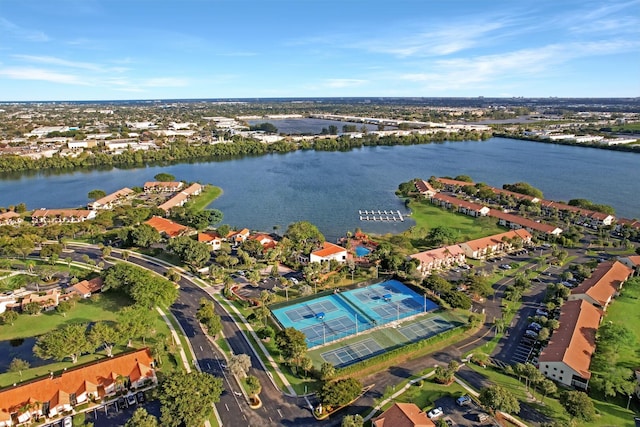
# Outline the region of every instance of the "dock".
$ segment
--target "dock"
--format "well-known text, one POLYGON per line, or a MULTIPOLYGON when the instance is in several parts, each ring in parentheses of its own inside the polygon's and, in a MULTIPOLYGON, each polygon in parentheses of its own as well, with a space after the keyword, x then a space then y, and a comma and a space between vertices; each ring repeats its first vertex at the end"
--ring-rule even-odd
POLYGON ((399 210, 359 210, 359 217, 360 221, 373 221, 396 222, 404 222, 404 217, 399 210))

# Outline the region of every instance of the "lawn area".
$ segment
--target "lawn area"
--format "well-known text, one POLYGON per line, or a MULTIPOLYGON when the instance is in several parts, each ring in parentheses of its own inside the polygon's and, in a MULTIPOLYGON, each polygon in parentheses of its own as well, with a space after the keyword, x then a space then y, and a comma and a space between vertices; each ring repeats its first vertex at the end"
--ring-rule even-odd
MULTIPOLYGON (((468 364, 467 366, 482 375, 486 377, 493 383, 501 386, 509 390, 522 402, 526 402, 532 407, 540 412, 557 421, 569 422, 569 416, 556 398, 549 396, 545 398, 543 403, 540 402, 542 395, 536 391, 535 396, 536 400, 532 401, 527 395, 525 385, 514 378, 493 367, 482 368, 473 364, 468 364)), ((630 427, 635 425, 633 420, 634 416, 634 412, 630 410, 626 410, 624 406, 592 398, 595 406, 597 415, 594 421, 585 425, 597 427, 617 426, 618 427, 630 427)))
POLYGON ((8 291, 17 289, 26 285, 32 281, 37 280, 37 276, 33 276, 25 274, 19 274, 8 277, 4 277, 0 279, 0 292, 8 291))
POLYGON ((448 386, 436 383, 430 379, 423 380, 421 387, 419 382, 415 383, 411 386, 402 394, 393 399, 394 400, 383 406, 382 411, 386 410, 394 403, 413 403, 423 410, 428 411, 434 407, 434 402, 439 399, 445 397, 452 397, 457 398, 467 393, 462 386, 454 382, 448 386))
MULTIPOLYGON (((445 227, 453 230, 456 234, 456 242, 462 242, 500 233, 507 231, 507 229, 499 226, 490 218, 484 218, 476 219, 467 215, 452 212, 436 206, 425 200, 419 200, 410 202, 409 207, 412 211, 411 218, 415 220, 416 226, 403 233, 414 241, 423 239, 430 229, 437 227, 445 227)), ((427 248, 416 247, 416 249, 423 250, 427 248)))
POLYGON ((223 190, 219 187, 208 184, 204 186, 202 193, 195 198, 191 201, 187 203, 186 208, 191 211, 196 212, 204 210, 208 205, 222 194, 223 190))
POLYGON ((64 316, 56 311, 45 312, 38 315, 31 315, 21 314, 13 325, 4 325, 0 326, 0 341, 37 336, 59 327, 74 323, 87 323, 101 320, 116 321, 116 313, 119 309, 132 303, 131 299, 127 296, 121 293, 111 292, 107 292, 96 298, 84 299, 76 302, 76 306, 64 316))

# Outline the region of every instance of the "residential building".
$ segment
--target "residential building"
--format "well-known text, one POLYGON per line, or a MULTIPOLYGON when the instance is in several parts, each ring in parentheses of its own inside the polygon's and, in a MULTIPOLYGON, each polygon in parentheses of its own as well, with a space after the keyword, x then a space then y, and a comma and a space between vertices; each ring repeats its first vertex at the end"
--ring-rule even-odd
POLYGON ((40 225, 54 223, 75 223, 93 219, 96 217, 96 210, 64 209, 50 209, 42 208, 40 209, 34 210, 31 216, 32 224, 36 225, 40 225))
POLYGON ((608 261, 600 263, 592 275, 576 287, 572 289, 568 298, 569 300, 582 299, 599 308, 604 311, 613 298, 618 295, 624 283, 633 273, 633 269, 628 267, 619 261, 608 261))
POLYGON ((181 182, 146 182, 143 186, 145 193, 170 192, 174 192, 178 191, 185 185, 181 182))
POLYGON ((452 196, 440 193, 437 193, 431 197, 431 202, 434 204, 451 209, 455 208, 460 213, 474 217, 487 216, 491 210, 488 207, 452 196))
POLYGON ((91 210, 106 210, 111 209, 129 198, 135 192, 130 189, 125 187, 117 191, 88 204, 87 208, 91 210))
POLYGON ((92 400, 107 399, 127 387, 141 387, 147 384, 155 384, 157 380, 154 369, 154 363, 150 350, 147 348, 109 358, 67 370, 57 374, 53 373, 48 377, 5 389, 0 392, 0 427, 10 426, 33 421, 39 418, 51 419, 71 410, 76 406, 92 400))
POLYGON ((410 255, 410 257, 419 260, 420 264, 417 269, 424 276, 430 274, 435 270, 445 269, 456 265, 460 265, 464 264, 466 259, 464 250, 458 245, 452 245, 444 247, 426 251, 410 255))
POLYGON ((321 249, 315 251, 310 253, 310 262, 320 262, 334 260, 340 263, 345 263, 347 259, 347 249, 332 243, 324 241, 321 249))
POLYGON ((23 220, 20 214, 16 212, 12 211, 6 211, 8 212, 0 213, 0 225, 17 225, 22 224, 23 220))
POLYGON ((628 267, 634 270, 635 271, 634 275, 640 275, 640 255, 633 255, 635 256, 631 256, 620 258, 619 257, 619 261, 628 267))
POLYGON ((273 248, 277 245, 277 241, 274 238, 267 234, 262 233, 258 233, 249 237, 250 240, 255 240, 259 242, 263 247, 265 251, 269 249, 273 248))
POLYGON ((539 369, 543 375, 566 386, 586 390, 591 376, 589 369, 591 358, 595 350, 595 343, 596 333, 601 321, 602 311, 585 301, 579 300, 567 301, 561 308, 561 313, 559 319, 560 327, 554 331, 549 343, 539 356, 539 369))
POLYGON ((459 245, 467 258, 478 259, 482 259, 495 254, 504 252, 508 252, 515 247, 522 247, 531 244, 532 235, 526 230, 522 229, 517 229, 487 237, 464 242, 459 245))
POLYGON ((90 280, 84 280, 74 285, 69 288, 68 293, 74 295, 74 294, 79 296, 82 298, 88 298, 97 293, 101 292, 103 284, 103 281, 101 277, 97 277, 90 280))
POLYGON ((231 242, 236 245, 240 244, 250 237, 250 230, 246 228, 241 229, 243 230, 234 230, 230 231, 228 235, 226 236, 226 240, 231 242))
POLYGON ((536 232, 544 236, 556 236, 561 234, 563 230, 556 226, 535 221, 521 216, 508 213, 498 210, 492 209, 488 215, 492 217, 497 218, 500 225, 513 229, 524 229, 532 233, 536 232))
POLYGON ((46 291, 42 296, 37 293, 32 293, 24 297, 20 302, 20 308, 23 312, 26 306, 31 303, 36 303, 40 305, 41 309, 45 311, 49 311, 54 309, 58 306, 60 299, 60 291, 57 289, 51 289, 53 290, 46 291))
POLYGON ((172 197, 164 203, 158 207, 166 212, 177 206, 182 206, 188 201, 191 196, 195 196, 201 194, 202 190, 202 185, 195 183, 190 186, 172 197))
POLYGON ((198 233, 197 237, 199 242, 205 243, 211 246, 212 250, 219 250, 221 247, 222 239, 217 233, 212 231, 202 232, 198 233))
POLYGON ((372 420, 372 427, 435 427, 434 423, 418 406, 413 403, 403 403, 396 402, 392 406, 377 417, 372 420))
POLYGON ((428 181, 422 180, 416 180, 415 182, 415 186, 418 192, 422 195, 428 198, 429 198, 433 197, 436 193, 437 192, 428 181))
POLYGON ((170 238, 188 234, 192 231, 190 228, 161 217, 154 216, 145 222, 145 223, 156 229, 159 233, 165 237, 170 238))
POLYGON ((444 189, 447 191, 451 191, 455 192, 459 190, 465 186, 474 186, 475 184, 474 182, 470 182, 462 181, 446 178, 436 178, 438 182, 444 185, 444 189))

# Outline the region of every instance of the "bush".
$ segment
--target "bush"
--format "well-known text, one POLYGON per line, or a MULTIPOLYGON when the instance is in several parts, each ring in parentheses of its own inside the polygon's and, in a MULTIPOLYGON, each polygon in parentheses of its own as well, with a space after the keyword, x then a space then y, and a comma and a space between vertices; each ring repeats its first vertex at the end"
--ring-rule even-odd
POLYGON ((272 339, 275 337, 275 333, 273 329, 269 326, 265 326, 261 328, 256 332, 260 339, 272 339))

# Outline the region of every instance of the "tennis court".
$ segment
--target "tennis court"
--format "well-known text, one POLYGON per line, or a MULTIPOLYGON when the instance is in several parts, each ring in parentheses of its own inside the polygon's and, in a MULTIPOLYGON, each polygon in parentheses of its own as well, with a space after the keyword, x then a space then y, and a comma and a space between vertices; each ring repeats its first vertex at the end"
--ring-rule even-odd
POLYGON ((349 344, 341 347, 337 349, 322 353, 321 356, 324 360, 332 364, 337 368, 349 365, 362 360, 372 357, 385 351, 374 339, 369 338, 364 340, 349 344))
POLYGON ((439 316, 435 316, 427 319, 425 319, 399 327, 397 330, 409 340, 413 342, 422 340, 441 333, 454 327, 451 323, 439 316))
POLYGON ((304 333, 306 337, 308 348, 322 346, 331 342, 363 332, 372 328, 430 311, 438 306, 424 296, 418 294, 397 280, 390 280, 361 288, 335 293, 289 305, 272 310, 274 316, 284 328, 292 327, 304 333))

